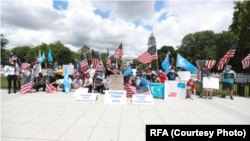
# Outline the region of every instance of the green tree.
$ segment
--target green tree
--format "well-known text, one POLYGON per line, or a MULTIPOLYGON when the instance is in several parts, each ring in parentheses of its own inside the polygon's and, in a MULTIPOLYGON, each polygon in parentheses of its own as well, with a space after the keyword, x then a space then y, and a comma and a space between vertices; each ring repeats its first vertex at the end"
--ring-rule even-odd
POLYGON ((25 57, 31 48, 28 46, 19 46, 21 47, 16 47, 11 50, 13 54, 16 54, 18 58, 18 60, 19 58, 21 62, 25 62, 25 57))
POLYGON ((235 5, 234 8, 233 19, 232 23, 229 27, 229 30, 233 32, 237 35, 240 40, 241 45, 246 46, 250 46, 250 1, 243 0, 245 1, 235 1, 234 4, 235 5))
POLYGON ((87 52, 90 51, 91 51, 89 47, 86 45, 84 45, 80 50, 79 48, 78 53, 82 53, 82 54, 87 52))
POLYGON ((10 51, 7 51, 4 49, 7 44, 9 43, 8 39, 5 38, 3 34, 1 34, 1 64, 4 65, 8 64, 9 63, 10 51))
POLYGON ((156 40, 153 33, 151 33, 150 37, 148 39, 148 49, 151 47, 156 46, 156 40))

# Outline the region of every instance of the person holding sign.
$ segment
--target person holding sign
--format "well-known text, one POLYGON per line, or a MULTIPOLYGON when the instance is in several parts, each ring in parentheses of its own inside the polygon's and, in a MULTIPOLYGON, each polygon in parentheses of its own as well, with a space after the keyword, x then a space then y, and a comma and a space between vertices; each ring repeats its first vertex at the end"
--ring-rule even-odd
POLYGON ((221 98, 225 98, 226 90, 229 89, 230 91, 230 99, 233 100, 234 100, 233 97, 233 83, 236 76, 236 74, 232 69, 231 71, 232 67, 231 65, 227 65, 226 70, 224 70, 224 73, 223 71, 221 75, 222 77, 224 76, 222 88, 223 90, 223 96, 222 94, 221 98))
MULTIPOLYGON (((212 99, 212 96, 213 88, 206 88, 206 100, 208 96, 208 92, 210 92, 210 96, 209 99, 212 99)), ((210 72, 208 78, 208 79, 211 78, 212 74, 210 72)))
POLYGON ((186 94, 186 98, 191 98, 192 88, 195 96, 196 95, 196 91, 194 81, 193 83, 193 79, 190 79, 187 83, 187 87, 186 92, 187 96, 186 94))
POLYGON ((178 77, 180 82, 181 82, 181 79, 178 74, 174 71, 175 69, 175 67, 171 67, 171 69, 169 73, 168 72, 167 77, 168 79, 166 80, 175 81, 176 79, 176 77, 178 77))

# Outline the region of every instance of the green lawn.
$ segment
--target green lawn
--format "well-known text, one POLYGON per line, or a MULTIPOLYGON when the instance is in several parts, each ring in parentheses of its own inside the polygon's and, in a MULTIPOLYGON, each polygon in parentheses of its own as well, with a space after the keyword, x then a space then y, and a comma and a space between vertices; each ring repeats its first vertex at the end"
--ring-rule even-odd
MULTIPOLYGON (((1 89, 8 89, 8 82, 6 77, 1 77, 1 89)), ((23 83, 23 79, 21 79, 21 87, 23 83)), ((14 86, 12 81, 12 88, 14 86)), ((16 84, 17 86, 18 88, 18 84, 16 84)))
MULTIPOLYGON (((222 94, 222 85, 220 82, 220 89, 218 90, 214 90, 213 93, 214 96, 221 96, 222 94)), ((246 97, 249 96, 249 85, 245 85, 245 95, 246 97)), ((200 83, 195 83, 197 95, 198 94, 200 93, 200 83)), ((237 92, 237 84, 234 84, 234 88, 233 91, 234 91, 233 94, 235 95, 239 95, 235 92, 237 92)), ((205 95, 205 90, 203 87, 203 95, 205 95)), ((227 90, 227 94, 225 95, 229 95, 229 90, 227 90)))

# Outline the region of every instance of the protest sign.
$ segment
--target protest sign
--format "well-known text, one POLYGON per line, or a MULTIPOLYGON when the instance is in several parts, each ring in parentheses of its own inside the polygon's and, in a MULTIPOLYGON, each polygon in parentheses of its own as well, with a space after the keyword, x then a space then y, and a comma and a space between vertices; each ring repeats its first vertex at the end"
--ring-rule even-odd
POLYGON ((191 76, 190 71, 178 71, 178 74, 182 81, 183 80, 188 81, 189 80, 191 76))
POLYGON ((152 95, 133 95, 132 98, 132 104, 136 104, 147 105, 154 105, 154 100, 152 95))
POLYGON ((126 91, 116 90, 107 90, 109 91, 105 91, 105 96, 104 103, 107 104, 126 104, 126 91))
POLYGON ((86 93, 84 94, 80 94, 75 97, 74 102, 81 103, 95 103, 97 95, 97 94, 86 93))
POLYGON ((224 73, 224 79, 234 79, 234 73, 224 73))
POLYGON ((185 99, 186 97, 186 83, 180 83, 177 81, 165 81, 165 88, 164 99, 185 99))
POLYGON ((81 88, 77 89, 73 95, 73 96, 77 96, 83 93, 88 93, 88 88, 81 88))
POLYGON ((219 89, 219 78, 212 78, 214 77, 208 78, 209 77, 204 77, 203 80, 203 88, 208 88, 219 89))
MULTIPOLYGON (((73 75, 74 71, 74 65, 63 65, 63 67, 64 71, 66 67, 67 69, 68 76, 69 75, 73 75)), ((64 75, 64 74, 63 73, 63 75, 64 75)))

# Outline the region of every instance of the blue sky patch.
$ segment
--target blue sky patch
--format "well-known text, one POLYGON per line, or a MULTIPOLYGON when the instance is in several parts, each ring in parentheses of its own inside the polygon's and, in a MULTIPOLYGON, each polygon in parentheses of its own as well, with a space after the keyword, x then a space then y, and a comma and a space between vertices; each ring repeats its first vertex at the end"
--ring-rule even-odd
POLYGON ((103 12, 99 10, 101 9, 96 9, 94 12, 95 14, 100 16, 105 19, 106 18, 110 17, 109 16, 109 12, 107 11, 108 12, 103 12))
POLYGON ((68 6, 68 1, 53 1, 53 5, 54 9, 61 10, 66 10, 68 6))
POLYGON ((157 12, 159 12, 163 7, 164 9, 164 2, 166 1, 155 1, 154 7, 154 11, 157 12))

